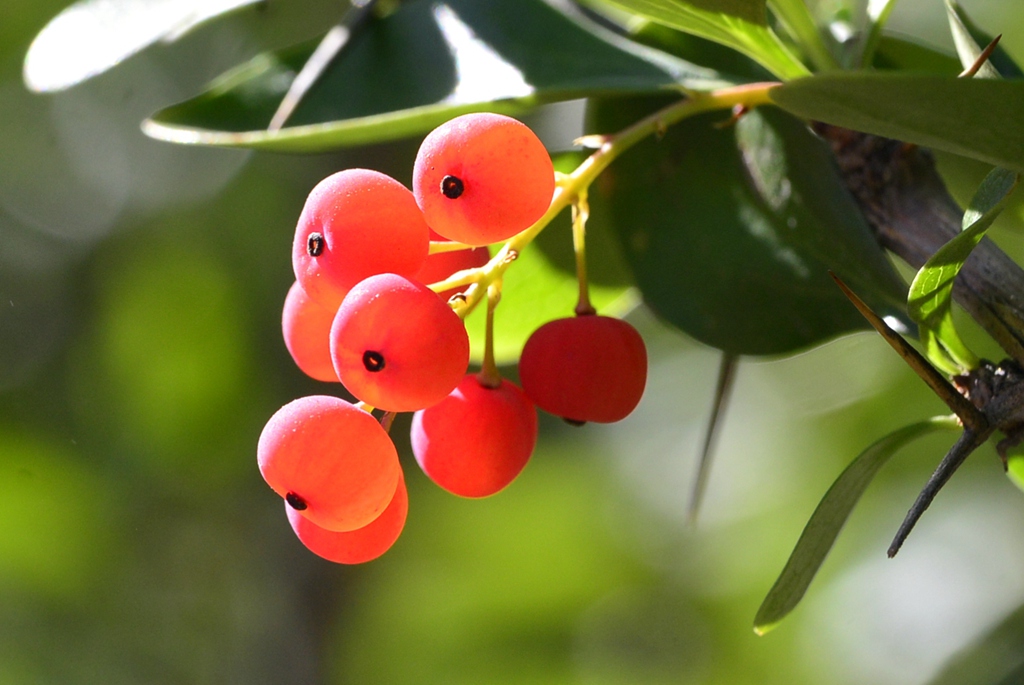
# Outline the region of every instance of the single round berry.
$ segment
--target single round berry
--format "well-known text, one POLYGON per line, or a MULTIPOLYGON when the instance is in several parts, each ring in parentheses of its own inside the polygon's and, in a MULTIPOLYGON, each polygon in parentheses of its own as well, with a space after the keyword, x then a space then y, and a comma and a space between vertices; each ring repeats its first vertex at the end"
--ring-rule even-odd
POLYGON ((476 374, 468 374, 454 391, 438 404, 415 413, 411 430, 411 442, 414 454, 423 471, 439 486, 457 495, 468 497, 485 497, 502 490, 523 470, 533 451, 537 437, 537 414, 532 402, 519 387, 503 379, 499 387, 493 388, 483 385, 476 374))
POLYGON ((625 321, 605 316, 585 315, 548 322, 534 332, 525 344, 519 363, 519 374, 524 391, 539 407, 572 423, 587 422, 609 423, 625 418, 639 403, 645 387, 647 372, 646 348, 639 333, 625 321))
POLYGON ((322 528, 343 531, 360 528, 379 516, 393 496, 400 476, 400 468, 396 450, 387 433, 372 415, 339 398, 327 396, 311 396, 298 399, 286 405, 273 415, 261 434, 257 448, 259 468, 265 480, 295 510, 322 528))
POLYGON ((390 548, 399 537, 406 521, 408 509, 408 497, 404 479, 400 477, 395 493, 382 514, 365 526, 355 530, 344 532, 330 531, 318 526, 290 507, 286 507, 286 514, 292 529, 303 544, 312 552, 329 561, 345 564, 356 564, 370 561, 380 556, 390 548))
POLYGON ((356 397, 374 407, 394 412, 415 411, 439 402, 459 383, 468 366, 469 339, 462 321, 435 293, 421 284, 394 274, 382 274, 365 279, 350 291, 340 306, 331 328, 331 352, 336 372, 343 385, 356 397))
POLYGON ((527 126, 512 118, 492 113, 475 113, 457 117, 435 129, 424 140, 416 157, 413 173, 413 191, 428 224, 438 233, 452 240, 476 246, 503 241, 529 227, 548 210, 555 187, 553 165, 543 144, 527 126))
POLYGON ((293 245, 292 260, 296 277, 310 297, 335 310, 349 288, 370 275, 389 272, 412 276, 420 269, 426 257, 429 243, 429 230, 411 192, 395 179, 376 171, 361 169, 350 169, 333 174, 322 181, 310 192, 298 221, 293 245))
POLYGON ((336 311, 323 306, 318 302, 310 298, 296 281, 291 287, 286 297, 282 314, 282 328, 285 345, 296 364, 303 372, 315 379, 328 382, 339 382, 330 355, 330 331, 336 311))
MULTIPOLYGON (((490 255, 486 246, 471 249, 442 252, 428 255, 420 271, 415 275, 414 280, 428 285, 442 281, 459 271, 483 267, 489 261, 490 255)), ((446 301, 457 293, 465 290, 466 286, 438 292, 439 297, 446 301)), ((445 238, 433 231, 431 231, 431 241, 446 242, 445 238)))

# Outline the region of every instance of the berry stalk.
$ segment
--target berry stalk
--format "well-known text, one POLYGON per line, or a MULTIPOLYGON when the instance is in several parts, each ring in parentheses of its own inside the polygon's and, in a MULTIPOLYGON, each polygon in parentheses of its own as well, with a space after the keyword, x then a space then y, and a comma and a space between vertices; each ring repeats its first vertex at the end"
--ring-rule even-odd
MULTIPOLYGON (((508 266, 562 210, 571 205, 618 156, 650 135, 663 133, 667 127, 685 119, 708 111, 727 110, 739 105, 749 109, 771 102, 769 92, 779 83, 775 82, 764 82, 730 87, 706 93, 688 93, 686 98, 670 105, 640 120, 618 133, 610 136, 587 136, 580 140, 584 146, 595 142, 599 148, 570 173, 560 177, 548 209, 533 225, 510 238, 488 263, 477 271, 475 282, 466 290, 465 299, 452 304, 454 311, 463 318, 479 304, 490 284, 501 278, 508 266)), ((469 276, 463 273, 429 286, 437 292, 465 285, 469 276)))

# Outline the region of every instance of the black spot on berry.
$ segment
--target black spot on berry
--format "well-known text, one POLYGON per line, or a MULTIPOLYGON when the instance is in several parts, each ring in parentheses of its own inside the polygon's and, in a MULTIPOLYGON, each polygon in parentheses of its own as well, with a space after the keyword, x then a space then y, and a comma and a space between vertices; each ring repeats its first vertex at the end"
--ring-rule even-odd
POLYGON ((462 180, 457 177, 450 175, 446 175, 441 182, 441 191, 444 196, 450 199, 456 199, 462 195, 464 191, 464 184, 462 180))
POLYGON ((300 496, 293 492, 289 492, 285 497, 287 504, 297 511, 302 511, 308 508, 307 502, 300 496))
POLYGON ((307 239, 307 252, 310 257, 317 257, 322 254, 326 246, 326 242, 322 234, 318 232, 311 232, 307 239))
POLYGON ((362 359, 364 367, 367 371, 375 373, 384 369, 385 365, 385 358, 380 352, 369 350, 364 352, 362 359))
POLYGON ((587 423, 587 421, 583 420, 574 419, 566 417, 563 417, 563 421, 569 425, 577 427, 581 427, 587 423))

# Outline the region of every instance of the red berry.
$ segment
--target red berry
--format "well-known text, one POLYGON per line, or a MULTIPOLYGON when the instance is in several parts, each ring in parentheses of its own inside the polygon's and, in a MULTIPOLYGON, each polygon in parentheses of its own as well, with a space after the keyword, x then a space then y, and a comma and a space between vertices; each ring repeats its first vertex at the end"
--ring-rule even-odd
POLYGON ((411 441, 415 456, 422 469, 435 483, 454 494, 466 497, 485 497, 502 490, 523 470, 533 451, 537 437, 537 415, 533 404, 520 388, 505 379, 497 389, 482 385, 477 375, 468 373, 454 391, 438 404, 415 413, 412 424, 411 441))
POLYGON ((292 255, 295 275, 310 297, 329 307, 336 308, 347 290, 370 275, 389 272, 412 276, 421 268, 427 255, 429 240, 429 230, 411 192, 399 182, 380 172, 362 169, 350 169, 333 174, 319 183, 310 193, 297 224, 292 255))
POLYGON ((527 395, 542 409, 572 422, 613 422, 625 418, 639 403, 645 387, 647 371, 646 349, 639 333, 625 321, 597 315, 585 315, 548 322, 533 333, 524 347, 519 364, 520 381, 527 395))
POLYGON ((505 240, 534 224, 548 210, 555 187, 554 169, 544 145, 528 127, 513 118, 491 113, 475 113, 457 117, 435 129, 423 141, 414 164, 413 177, 414 194, 429 226, 446 238, 471 245, 484 245, 505 240))
MULTIPOLYGON (((414 280, 428 285, 434 283, 442 281, 458 271, 482 267, 489 261, 490 255, 486 246, 472 249, 443 252, 429 255, 418 273, 414 276, 414 280)), ((437 293, 445 301, 458 292, 466 288, 456 288, 437 293)), ((444 238, 432 230, 431 240, 445 242, 444 238)))
POLYGON ((314 379, 329 382, 338 382, 338 378, 333 366, 330 354, 330 330, 337 309, 326 308, 316 301, 309 298, 297 280, 289 290, 285 300, 282 316, 282 327, 285 344, 293 359, 302 371, 314 379))
POLYGON ((406 521, 408 509, 408 497, 404 479, 401 474, 393 498, 380 516, 360 529, 343 532, 331 531, 318 526, 290 506, 286 506, 287 517, 293 530, 303 544, 312 552, 330 561, 345 564, 356 564, 370 561, 380 556, 390 548, 398 538, 406 521))
POLYGON ((331 333, 331 351, 335 369, 340 380, 353 395, 372 406, 389 411, 415 411, 439 402, 459 383, 468 366, 469 354, 469 338, 462 321, 437 294, 421 284, 394 274, 381 274, 366 279, 355 286, 344 299, 333 322, 331 333))
POLYGON ((393 497, 401 473, 396 450, 388 434, 372 415, 341 399, 329 396, 310 396, 295 400, 278 410, 265 426, 258 442, 258 464, 264 479, 293 508, 319 526, 329 530, 348 531, 363 527, 379 516, 393 497))

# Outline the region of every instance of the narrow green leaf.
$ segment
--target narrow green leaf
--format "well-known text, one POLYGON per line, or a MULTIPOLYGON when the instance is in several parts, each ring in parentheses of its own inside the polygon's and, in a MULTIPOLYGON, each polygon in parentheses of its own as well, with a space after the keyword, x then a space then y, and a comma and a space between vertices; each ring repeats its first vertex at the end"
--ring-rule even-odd
POLYGON ((1018 124, 1024 119, 1024 81, 965 79, 914 74, 859 72, 831 72, 786 83, 772 90, 771 98, 781 107, 801 117, 951 152, 1017 171, 1024 171, 1024 128, 1018 124))
MULTIPOLYGON (((962 18, 962 10, 954 0, 945 0, 947 15, 956 50, 964 70, 972 67, 982 54, 983 50, 991 41, 987 42, 983 45, 979 45, 969 31, 962 18)), ((987 59, 976 72, 975 77, 982 78, 997 79, 1001 77, 999 73, 989 60, 987 59)))
POLYGON ((29 89, 38 92, 49 92, 62 90, 101 73, 159 40, 175 40, 202 22, 261 0, 181 0, 155 3, 150 0, 79 0, 52 19, 33 40, 24 60, 23 77, 29 89))
POLYGON ((826 43, 823 32, 819 29, 806 3, 802 0, 767 0, 773 13, 789 34, 819 70, 837 69, 840 65, 826 43))
MULTIPOLYGON (((694 117, 671 127, 663 138, 645 140, 618 158, 590 189, 592 216, 611 222, 645 301, 662 319, 704 343, 738 355, 785 354, 845 332, 866 328, 865 319, 848 303, 829 275, 829 269, 842 275, 883 315, 903 316, 906 291, 839 176, 829 149, 804 123, 773 107, 763 107, 743 116, 733 127, 714 127, 728 116, 720 112, 694 117)), ((666 103, 663 98, 639 97, 591 102, 588 129, 597 132, 615 131, 666 103)))
POLYGON ((728 46, 752 58, 781 79, 791 79, 807 75, 809 71, 788 49, 767 25, 766 0, 589 0, 593 2, 608 4, 684 32, 691 33, 728 46))
POLYGON ((893 454, 912 440, 941 429, 956 430, 960 426, 954 417, 938 417, 930 420, 901 428, 872 444, 849 465, 829 489, 813 513, 779 577, 769 592, 758 611, 754 623, 755 632, 762 635, 774 628, 800 601, 833 545, 854 507, 874 477, 893 454))
POLYGON ((869 0, 867 7, 867 17, 869 24, 864 40, 860 61, 861 65, 871 65, 882 39, 882 32, 895 5, 897 0, 869 0))
POLYGON ((440 5, 426 0, 406 0, 392 15, 365 21, 293 112, 286 127, 272 132, 265 129, 296 75, 316 48, 316 41, 260 56, 222 77, 200 96, 160 111, 144 123, 144 132, 155 138, 185 144, 250 147, 284 151, 309 152, 394 139, 422 133, 457 115, 477 110, 515 114, 537 105, 603 93, 623 93, 685 88, 706 89, 726 85, 714 72, 620 37, 569 9, 558 9, 542 0, 451 0, 440 5))
POLYGON ((977 358, 960 339, 954 327, 951 309, 954 280, 968 257, 1002 210, 1019 177, 1017 173, 996 167, 985 178, 964 214, 962 232, 937 251, 918 272, 911 285, 908 297, 908 313, 919 325, 923 341, 926 335, 935 340, 925 340, 930 358, 936 361, 941 352, 935 348, 934 342, 938 342, 962 369, 975 368, 979 363, 977 358))
MULTIPOLYGON (((982 49, 990 44, 994 37, 983 30, 974 23, 960 5, 954 1, 947 0, 947 9, 958 53, 962 52, 959 44, 963 41, 968 54, 976 50, 975 59, 982 49)), ((995 49, 987 61, 997 75, 1009 79, 1019 79, 1024 78, 1024 72, 1000 43, 995 49)), ((962 61, 965 55, 961 53, 962 61)), ((970 65, 964 64, 965 68, 970 65)))

